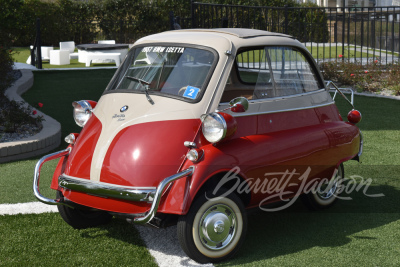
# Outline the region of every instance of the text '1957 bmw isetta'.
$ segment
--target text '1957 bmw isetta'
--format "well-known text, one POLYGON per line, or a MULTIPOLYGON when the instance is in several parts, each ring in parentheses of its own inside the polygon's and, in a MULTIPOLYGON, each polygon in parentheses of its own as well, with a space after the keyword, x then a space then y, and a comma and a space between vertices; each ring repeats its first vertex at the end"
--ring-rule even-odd
POLYGON ((83 127, 81 133, 71 133, 64 140, 69 144, 66 149, 43 157, 36 165, 33 187, 35 196, 44 203, 57 205, 61 217, 74 228, 86 228, 109 222, 112 217, 122 217, 133 223, 164 227, 177 224, 178 238, 182 248, 189 257, 201 263, 222 261, 232 257, 244 241, 247 227, 246 210, 282 202, 284 207, 300 196, 310 208, 319 209, 330 207, 338 197, 343 174, 343 161, 359 160, 362 152, 362 134, 356 125, 361 119, 361 113, 352 108, 344 122, 311 55, 301 43, 287 35, 251 29, 198 29, 171 31, 148 36, 137 41, 131 49, 98 101, 84 100, 73 102, 73 115, 77 124, 83 127), (39 191, 40 170, 46 161, 59 159, 50 186, 57 192, 55 200, 45 197, 39 191))

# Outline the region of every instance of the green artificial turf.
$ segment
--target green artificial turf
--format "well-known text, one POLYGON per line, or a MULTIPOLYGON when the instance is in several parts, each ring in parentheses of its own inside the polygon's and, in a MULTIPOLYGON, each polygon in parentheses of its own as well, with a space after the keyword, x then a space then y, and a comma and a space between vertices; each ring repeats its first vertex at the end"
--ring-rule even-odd
MULTIPOLYGON (((400 112, 400 101, 360 96, 355 96, 355 107, 362 112, 363 118, 359 126, 364 135, 364 153, 361 164, 354 161, 345 163, 345 177, 355 177, 356 181, 371 179, 371 184, 367 190, 353 191, 349 196, 353 200, 341 200, 330 209, 318 212, 310 212, 299 201, 286 210, 272 213, 260 211, 248 214, 249 224, 245 243, 235 258, 217 265, 225 266, 400 266, 400 176, 400 122, 397 117, 400 112), (384 197, 371 197, 366 195, 384 194, 384 197)), ((28 262, 32 265, 109 265, 115 261, 116 265, 142 265, 153 264, 151 257, 147 256, 135 263, 144 249, 131 226, 114 219, 109 226, 87 230, 74 230, 64 223, 57 214, 0 216, 0 230, 3 242, 0 246, 0 265, 20 265, 28 262)), ((71 101, 85 99, 97 100, 114 72, 110 70, 91 70, 89 71, 51 71, 35 72, 35 85, 23 97, 34 106, 38 102, 44 103, 43 111, 61 122, 63 129, 63 135, 81 129, 73 124, 71 101)), ((33 169, 37 159, 0 164, 0 203, 15 203, 33 201, 32 184, 33 169)), ((48 187, 54 162, 43 169, 43 192, 49 195, 53 194, 48 187)), ((344 120, 351 107, 338 96, 337 103, 344 120)), ((64 142, 60 148, 66 147, 64 142)))
POLYGON ((157 266, 134 227, 121 220, 114 219, 110 224, 94 228, 79 230, 75 230, 64 222, 58 214, 48 214, 31 215, 0 216, 0 230, 2 242, 0 244, 0 265, 3 266, 157 266))
POLYGON ((61 123, 62 127, 62 136, 64 137, 72 132, 80 132, 81 127, 77 126, 72 115, 72 102, 80 100, 92 100, 97 101, 103 93, 106 87, 117 69, 91 69, 89 70, 76 70, 58 71, 60 70, 38 71, 34 72, 34 77, 35 81, 33 87, 25 93, 22 97, 33 106, 36 107, 41 111, 49 115, 61 123), (37 103, 42 103, 43 107, 39 109, 37 103))
MULTIPOLYGON (((349 196, 352 200, 340 200, 332 208, 317 212, 309 212, 299 200, 287 210, 272 213, 259 211, 249 215, 249 221, 247 237, 242 248, 234 259, 216 265, 220 266, 399 266, 400 262, 400 124, 397 114, 400 114, 400 101, 395 100, 360 96, 355 96, 355 108, 361 111, 363 118, 359 125, 364 135, 364 151, 361 164, 354 161, 345 162, 345 178, 352 178, 359 183, 363 179, 371 179, 372 183, 365 192, 368 196, 364 194, 365 186, 358 191, 354 190, 349 196), (384 194, 384 197, 370 197, 370 195, 384 194)), ((350 105, 338 96, 336 101, 344 120, 351 109, 350 105)))

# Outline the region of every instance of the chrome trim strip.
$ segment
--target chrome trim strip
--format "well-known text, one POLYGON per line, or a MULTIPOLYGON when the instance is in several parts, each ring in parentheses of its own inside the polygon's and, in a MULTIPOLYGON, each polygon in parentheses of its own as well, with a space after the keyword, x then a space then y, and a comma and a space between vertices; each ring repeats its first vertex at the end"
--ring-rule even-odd
POLYGON ((107 183, 88 180, 89 179, 78 178, 62 174, 58 179, 59 186, 65 189, 74 190, 97 196, 101 197, 121 199, 133 201, 153 202, 153 197, 156 191, 156 187, 137 187, 116 185, 107 183))
POLYGON ((234 117, 241 117, 259 115, 270 114, 274 113, 285 112, 293 111, 310 109, 322 107, 331 105, 336 103, 333 101, 331 102, 330 102, 318 105, 309 106, 290 109, 276 110, 263 112, 259 112, 247 113, 246 112, 240 113, 228 113, 234 117))
MULTIPOLYGON (((249 100, 248 99, 249 103, 257 103, 272 102, 285 99, 294 98, 311 95, 320 93, 328 91, 324 88, 322 88, 314 91, 306 92, 298 94, 294 94, 285 96, 279 96, 268 98, 253 99, 249 100)), ((230 103, 228 102, 222 102, 218 105, 227 105, 230 103)))
POLYGON ((279 100, 291 98, 295 98, 305 96, 316 94, 323 92, 327 92, 325 88, 321 88, 319 89, 314 91, 306 92, 298 94, 294 94, 285 96, 278 96, 270 98, 261 98, 259 99, 249 100, 250 103, 258 103, 271 102, 279 100))
POLYGON ((42 167, 45 162, 65 156, 68 156, 71 150, 71 148, 67 148, 67 149, 50 154, 43 157, 38 161, 35 167, 34 175, 33 180, 33 189, 35 197, 40 201, 46 204, 55 205, 64 204, 62 199, 51 199, 47 198, 40 194, 39 185, 40 175, 40 171, 42 167))
POLYGON ((165 179, 158 185, 155 196, 154 195, 154 200, 151 207, 149 211, 145 216, 141 217, 136 217, 133 222, 133 223, 138 224, 145 224, 151 221, 154 217, 158 209, 162 194, 164 190, 168 185, 174 181, 187 176, 191 176, 194 172, 195 168, 194 166, 190 166, 189 168, 181 172, 171 176, 165 179))
MULTIPOLYGON (((223 66, 222 71, 219 77, 215 87, 213 88, 213 92, 209 102, 208 102, 205 114, 211 113, 212 112, 211 109, 214 102, 218 100, 216 100, 216 96, 218 93, 219 89, 221 85, 221 81, 223 78, 225 74, 226 76, 225 72, 228 72, 228 76, 231 69, 232 68, 227 68, 227 64, 229 63, 230 57, 232 55, 228 55, 224 54, 226 55, 226 59, 223 66)), ((222 38, 224 38, 229 42, 230 48, 231 54, 233 49, 233 44, 231 40, 230 40, 225 37, 222 38)), ((206 91, 209 86, 211 85, 209 83, 206 89, 206 91)), ((218 108, 218 103, 216 103, 216 104, 218 108)))

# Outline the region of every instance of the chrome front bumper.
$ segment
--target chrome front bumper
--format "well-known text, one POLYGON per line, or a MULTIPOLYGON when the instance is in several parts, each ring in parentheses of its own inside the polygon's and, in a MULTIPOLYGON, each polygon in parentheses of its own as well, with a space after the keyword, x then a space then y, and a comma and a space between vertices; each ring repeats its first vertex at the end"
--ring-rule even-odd
MULTIPOLYGON (((156 187, 137 187, 123 186, 99 182, 95 182, 85 179, 68 176, 64 174, 60 175, 59 180, 59 186, 70 190, 74 190, 101 197, 108 197, 132 201, 143 201, 152 203, 150 210, 143 216, 139 216, 134 218, 133 222, 137 224, 145 224, 151 221, 155 215, 158 209, 164 189, 174 181, 184 177, 191 176, 194 171, 194 166, 192 166, 187 169, 174 175, 167 177, 156 187)), ((70 147, 68 149, 53 153, 45 156, 40 159, 36 165, 33 182, 33 188, 34 194, 38 200, 44 203, 52 205, 68 205, 61 199, 50 199, 45 197, 40 194, 39 187, 40 172, 41 168, 45 162, 65 156, 69 155, 70 151, 70 147)))

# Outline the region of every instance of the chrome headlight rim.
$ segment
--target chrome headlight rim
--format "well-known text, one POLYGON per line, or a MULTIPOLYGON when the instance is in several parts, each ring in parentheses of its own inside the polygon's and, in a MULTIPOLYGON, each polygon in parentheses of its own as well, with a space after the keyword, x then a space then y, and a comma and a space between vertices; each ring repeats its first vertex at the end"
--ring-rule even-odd
POLYGON ((193 148, 189 150, 186 155, 186 158, 194 163, 196 163, 200 161, 203 157, 204 155, 204 151, 201 149, 195 148, 193 148))
POLYGON ((208 141, 211 143, 217 143, 224 139, 226 137, 227 131, 227 124, 224 117, 220 114, 216 112, 214 112, 209 114, 208 114, 203 117, 202 118, 202 129, 203 135, 206 139, 208 141), (205 128, 206 120, 210 117, 217 121, 217 122, 221 124, 222 128, 222 133, 220 137, 216 139, 211 139, 209 135, 208 137, 206 130, 205 132, 205 128))
POLYGON ((83 127, 85 125, 92 115, 93 111, 93 109, 91 105, 88 101, 84 100, 79 100, 81 101, 74 101, 72 104, 73 108, 74 106, 73 112, 73 116, 75 121, 78 126, 83 127), (81 117, 83 112, 84 114, 85 118, 81 118, 77 117, 80 115, 81 117))

